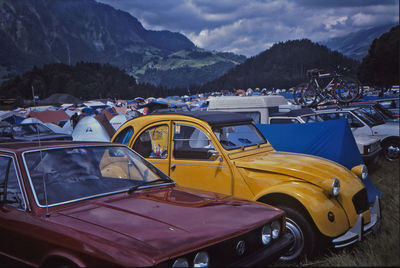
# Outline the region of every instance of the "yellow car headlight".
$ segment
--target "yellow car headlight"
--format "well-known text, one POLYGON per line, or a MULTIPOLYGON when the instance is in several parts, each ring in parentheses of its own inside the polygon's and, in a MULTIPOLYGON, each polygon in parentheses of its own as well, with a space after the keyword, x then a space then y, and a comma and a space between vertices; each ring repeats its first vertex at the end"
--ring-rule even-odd
POLYGON ((366 179, 368 175, 368 171, 366 166, 362 164, 363 165, 358 165, 352 168, 351 171, 355 174, 361 179, 364 180, 366 179))

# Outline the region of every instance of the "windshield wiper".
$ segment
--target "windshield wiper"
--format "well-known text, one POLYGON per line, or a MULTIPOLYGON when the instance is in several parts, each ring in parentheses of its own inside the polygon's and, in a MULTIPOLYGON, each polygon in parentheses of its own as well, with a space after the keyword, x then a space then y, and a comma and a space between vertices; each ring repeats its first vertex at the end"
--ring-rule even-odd
POLYGON ((160 178, 152 181, 148 181, 143 183, 139 185, 136 185, 128 189, 127 193, 130 194, 138 189, 138 188, 143 186, 152 184, 158 182, 163 182, 161 181, 168 182, 173 182, 172 180, 165 178, 160 178))

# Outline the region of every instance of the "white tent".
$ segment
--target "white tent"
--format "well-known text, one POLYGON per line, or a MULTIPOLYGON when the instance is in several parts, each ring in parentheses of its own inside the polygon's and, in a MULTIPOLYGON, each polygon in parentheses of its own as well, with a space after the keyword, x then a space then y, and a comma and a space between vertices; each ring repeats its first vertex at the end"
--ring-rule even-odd
POLYGON ((127 121, 127 117, 126 116, 122 114, 119 114, 115 116, 110 119, 109 121, 112 126, 115 130, 119 130, 118 129, 121 125, 127 121))
POLYGON ((68 134, 70 135, 72 131, 72 128, 70 132, 68 129, 66 129, 62 128, 57 125, 53 123, 44 123, 44 125, 45 125, 56 133, 64 134, 68 134))
POLYGON ((63 128, 62 126, 63 132, 61 133, 72 134, 73 130, 73 128, 71 124, 71 122, 69 119, 63 126, 63 128))
POLYGON ((30 117, 25 119, 20 123, 22 124, 37 123, 43 124, 44 123, 40 120, 36 118, 30 117))
POLYGON ((76 126, 72 133, 73 142, 74 141, 100 141, 109 142, 111 138, 108 134, 107 132, 98 120, 93 117, 89 116, 86 116, 81 119, 76 126))

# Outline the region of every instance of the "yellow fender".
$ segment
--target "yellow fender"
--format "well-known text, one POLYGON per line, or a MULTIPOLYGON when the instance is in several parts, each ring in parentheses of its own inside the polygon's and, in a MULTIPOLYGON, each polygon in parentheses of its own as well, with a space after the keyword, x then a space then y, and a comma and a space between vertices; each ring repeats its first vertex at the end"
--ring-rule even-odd
MULTIPOLYGON (((325 195, 322 189, 309 183, 305 184, 300 182, 291 182, 272 186, 256 194, 254 200, 260 201, 264 198, 271 194, 279 194, 291 197, 299 202, 307 211, 311 217, 319 231, 324 235, 330 237, 336 237, 346 232, 349 228, 349 223, 346 214, 344 210, 334 197, 325 195), (328 218, 328 212, 332 212, 334 216, 334 221, 330 221, 328 218)), ((274 205, 285 202, 281 199, 275 202, 274 205)))

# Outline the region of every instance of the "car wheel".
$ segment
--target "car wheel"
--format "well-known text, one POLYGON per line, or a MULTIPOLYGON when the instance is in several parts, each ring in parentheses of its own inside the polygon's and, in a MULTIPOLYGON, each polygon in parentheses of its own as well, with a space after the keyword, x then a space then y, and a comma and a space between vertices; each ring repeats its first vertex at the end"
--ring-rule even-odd
POLYGON ((280 257, 280 260, 286 262, 290 261, 299 260, 307 256, 311 256, 315 251, 317 243, 317 235, 312 224, 301 213, 294 209, 287 207, 279 207, 286 212, 286 230, 294 237, 294 241, 291 247, 284 255, 280 257))
POLYGON ((384 153, 385 158, 390 161, 394 161, 398 159, 399 158, 400 150, 400 141, 396 139, 392 139, 385 141, 382 146, 384 153))

